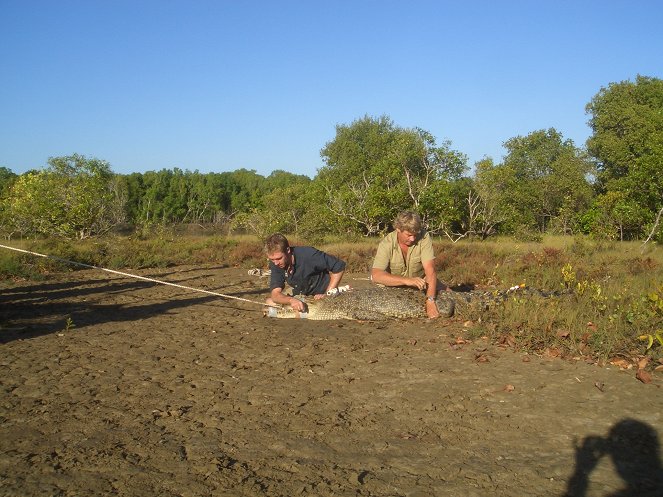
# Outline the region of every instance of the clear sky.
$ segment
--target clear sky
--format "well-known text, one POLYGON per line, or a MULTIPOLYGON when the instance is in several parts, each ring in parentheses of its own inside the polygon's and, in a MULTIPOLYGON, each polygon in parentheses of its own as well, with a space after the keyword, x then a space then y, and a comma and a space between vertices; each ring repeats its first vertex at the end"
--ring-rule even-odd
POLYGON ((388 115, 399 127, 421 127, 469 157, 469 166, 486 155, 501 161, 504 140, 552 127, 582 147, 590 132, 584 107, 603 86, 641 76, 663 77, 663 2, 659 0, 580 0, 570 1, 478 0, 436 1, 410 0, 264 0, 0 0, 0 164, 17 173, 46 166, 49 157, 79 154, 108 161, 115 172, 123 174, 170 168, 217 172, 248 168, 266 176, 276 168, 313 177, 323 164, 319 151, 335 137, 335 126, 366 116, 388 115))

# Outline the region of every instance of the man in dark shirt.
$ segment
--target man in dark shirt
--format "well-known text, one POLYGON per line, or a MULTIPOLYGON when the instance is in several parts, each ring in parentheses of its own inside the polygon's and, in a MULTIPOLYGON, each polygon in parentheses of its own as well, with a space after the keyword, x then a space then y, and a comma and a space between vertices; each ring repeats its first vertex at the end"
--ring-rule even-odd
POLYGON ((313 295, 315 299, 321 298, 330 290, 337 288, 341 280, 346 266, 345 262, 313 247, 301 246, 291 247, 286 237, 278 232, 266 238, 265 251, 270 262, 269 266, 271 271, 270 288, 271 294, 266 303, 271 305, 275 304, 290 305, 294 311, 305 311, 305 304, 294 296, 301 295, 313 295), (284 295, 285 282, 293 288, 293 296, 284 295))

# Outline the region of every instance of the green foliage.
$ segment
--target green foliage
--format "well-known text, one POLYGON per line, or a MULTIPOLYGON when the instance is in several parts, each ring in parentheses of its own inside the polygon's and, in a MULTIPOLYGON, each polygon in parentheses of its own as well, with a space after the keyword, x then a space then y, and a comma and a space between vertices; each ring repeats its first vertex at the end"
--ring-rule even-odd
POLYGON ((598 186, 603 196, 608 197, 596 207, 602 213, 595 229, 611 232, 613 237, 632 238, 641 236, 658 211, 663 207, 663 175, 660 168, 663 163, 663 79, 638 76, 634 82, 626 81, 611 84, 599 91, 585 109, 591 117, 589 123, 594 133, 587 142, 589 152, 598 159, 598 186))
POLYGON ((5 167, 0 167, 0 191, 4 191, 16 178, 18 176, 9 169, 5 167))
POLYGON ((237 214, 232 223, 233 230, 242 230, 255 235, 262 239, 274 232, 297 233, 315 238, 319 229, 332 232, 329 228, 334 222, 324 222, 330 218, 330 214, 319 199, 322 195, 320 189, 309 180, 302 180, 293 176, 280 175, 280 186, 263 196, 263 205, 260 209, 256 208, 249 212, 237 214))
POLYGON ((596 197, 593 207, 586 218, 588 231, 602 238, 623 240, 637 238, 645 234, 643 220, 651 219, 651 213, 633 199, 625 190, 609 190, 596 197))
POLYGON ((0 167, 0 232, 6 236, 10 237, 13 230, 10 213, 8 211, 8 204, 6 200, 10 188, 18 176, 6 167, 0 167))
POLYGON ((499 226, 514 217, 513 212, 514 204, 510 201, 508 193, 512 185, 511 171, 507 168, 495 165, 492 159, 487 158, 475 164, 475 175, 471 187, 466 196, 468 200, 467 207, 466 223, 463 227, 466 232, 484 239, 497 233, 499 226))
POLYGON ((311 180, 308 176, 295 174, 281 170, 274 170, 270 175, 265 178, 265 190, 268 192, 276 192, 281 191, 294 185, 301 185, 305 186, 310 184, 311 180))
POLYGON ((127 192, 127 216, 131 224, 149 232, 155 226, 179 223, 188 223, 220 225, 226 223, 239 213, 249 213, 262 207, 265 194, 277 188, 289 180, 300 182, 310 181, 308 177, 277 171, 267 179, 252 170, 241 169, 231 172, 202 174, 197 171, 191 172, 176 168, 172 170, 149 171, 143 174, 136 173, 123 177, 127 192))
POLYGON ((650 334, 642 335, 637 338, 647 341, 647 350, 651 349, 656 342, 659 346, 663 346, 663 330, 656 330, 655 334, 650 334))
POLYGON ((386 116, 375 118, 366 116, 348 125, 337 125, 335 138, 322 149, 321 154, 326 164, 320 171, 316 179, 325 189, 328 207, 341 219, 353 223, 357 229, 366 235, 373 235, 386 231, 395 215, 401 210, 412 209, 419 211, 428 225, 439 225, 439 216, 450 199, 443 194, 450 192, 442 183, 459 178, 466 168, 466 157, 449 149, 449 142, 437 147, 432 134, 420 129, 406 129, 398 127, 386 116))
POLYGON ((348 125, 336 125, 336 138, 327 144, 320 152, 326 164, 319 172, 317 178, 325 187, 329 207, 338 217, 352 220, 358 228, 368 234, 374 234, 387 229, 388 224, 405 200, 405 192, 395 187, 401 178, 397 155, 406 153, 414 144, 405 142, 407 137, 400 137, 399 131, 391 120, 385 115, 375 120, 367 116, 348 125))
POLYGON ((9 280, 21 280, 25 279, 34 280, 38 280, 42 279, 42 275, 35 264, 37 262, 32 257, 22 254, 11 253, 4 250, 0 252, 0 281, 9 280))
POLYGON ((649 350, 656 344, 663 348, 663 286, 660 287, 640 299, 641 309, 637 309, 654 323, 655 331, 643 334, 637 338, 647 341, 646 349, 649 350))
POLYGON ((70 239, 77 238, 81 239, 108 232, 121 217, 117 214, 124 207, 118 204, 123 200, 113 188, 114 184, 112 172, 107 162, 96 159, 91 159, 75 154, 68 157, 49 158, 49 166, 45 171, 27 173, 19 177, 10 188, 5 207, 11 218, 12 228, 24 234, 37 234, 62 237, 70 239))
POLYGON ((589 207, 592 196, 592 188, 586 178, 593 172, 593 164, 581 150, 576 148, 571 140, 564 140, 560 133, 553 128, 533 132, 525 137, 510 138, 504 145, 508 152, 502 165, 493 168, 487 167, 478 172, 477 181, 481 190, 491 192, 492 196, 488 195, 496 205, 495 209, 503 220, 503 232, 535 232, 544 233, 553 226, 565 233, 572 232, 578 216, 589 207), (500 186, 486 184, 486 182, 495 182, 500 186))
POLYGON ((68 316, 65 322, 65 326, 63 330, 64 333, 71 331, 76 326, 71 316, 68 316))
POLYGON ((407 208, 419 212, 428 231, 454 241, 474 237, 482 239, 509 234, 522 242, 537 242, 545 234, 588 234, 606 240, 642 239, 663 241, 663 173, 663 80, 638 76, 634 82, 612 83, 598 92, 586 107, 593 131, 586 153, 552 127, 507 139, 504 144, 507 152, 501 164, 487 157, 475 164, 475 175, 467 178, 467 158, 447 141, 438 144, 430 132, 417 127, 403 129, 386 116, 365 116, 348 124, 337 124, 335 137, 320 150, 325 164, 314 179, 277 169, 265 178, 253 170, 203 174, 177 168, 114 176, 107 162, 76 156, 49 159, 49 169, 17 175, 0 166, 0 230, 6 237, 42 235, 81 239, 116 229, 118 233, 133 229, 146 238, 179 224, 202 227, 216 233, 245 232, 262 236, 278 230, 319 242, 332 235, 371 236, 387 232, 396 213, 407 208))
POLYGON ((232 189, 230 196, 230 210, 234 212, 247 212, 255 208, 262 206, 262 197, 266 190, 265 185, 265 178, 257 173, 253 170, 240 169, 230 173, 226 173, 232 189))

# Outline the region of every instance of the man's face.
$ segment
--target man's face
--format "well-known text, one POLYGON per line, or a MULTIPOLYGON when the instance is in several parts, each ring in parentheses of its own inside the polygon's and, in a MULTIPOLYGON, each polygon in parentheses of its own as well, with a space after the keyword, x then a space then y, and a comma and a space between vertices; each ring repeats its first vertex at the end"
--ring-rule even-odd
POLYGON ((289 250, 286 252, 276 252, 268 255, 268 259, 278 267, 282 269, 286 269, 290 264, 290 255, 289 250))
POLYGON ((417 235, 413 233, 406 230, 400 231, 402 230, 397 229, 397 238, 399 243, 408 247, 413 246, 417 238, 417 235))

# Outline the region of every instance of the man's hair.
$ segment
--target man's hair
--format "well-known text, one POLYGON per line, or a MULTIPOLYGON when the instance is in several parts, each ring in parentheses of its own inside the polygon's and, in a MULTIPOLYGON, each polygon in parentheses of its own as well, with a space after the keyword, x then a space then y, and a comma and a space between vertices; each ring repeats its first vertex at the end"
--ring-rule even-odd
POLYGON ((289 243, 287 239, 283 234, 279 233, 274 233, 268 237, 265 241, 264 249, 267 254, 273 254, 279 252, 286 253, 289 247, 289 243))
POLYGON ((416 213, 412 211, 401 211, 396 217, 393 224, 395 228, 401 231, 407 231, 413 234, 419 234, 422 229, 422 222, 420 216, 416 213))

